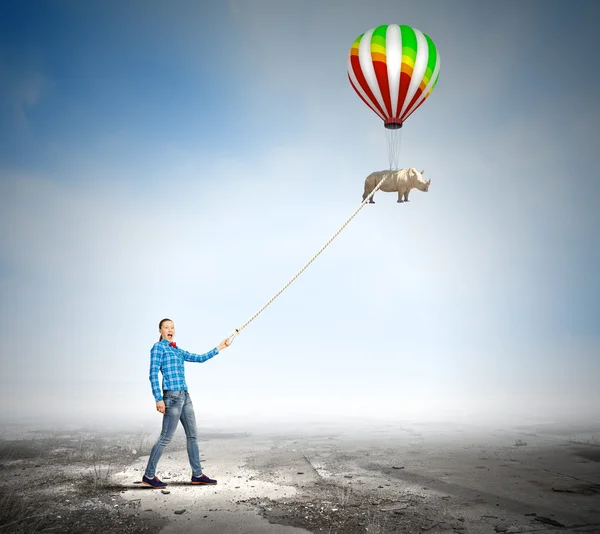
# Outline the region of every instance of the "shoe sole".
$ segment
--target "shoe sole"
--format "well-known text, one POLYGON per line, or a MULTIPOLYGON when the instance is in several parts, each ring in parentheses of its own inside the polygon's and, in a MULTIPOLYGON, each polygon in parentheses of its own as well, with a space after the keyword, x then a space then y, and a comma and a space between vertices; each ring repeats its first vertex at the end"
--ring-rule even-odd
POLYGON ((217 482, 212 483, 200 482, 193 482, 190 484, 195 485, 217 485, 217 482))
POLYGON ((142 481, 142 485, 143 484, 154 489, 162 489, 167 487, 167 485, 164 485, 156 486, 144 481, 142 481))

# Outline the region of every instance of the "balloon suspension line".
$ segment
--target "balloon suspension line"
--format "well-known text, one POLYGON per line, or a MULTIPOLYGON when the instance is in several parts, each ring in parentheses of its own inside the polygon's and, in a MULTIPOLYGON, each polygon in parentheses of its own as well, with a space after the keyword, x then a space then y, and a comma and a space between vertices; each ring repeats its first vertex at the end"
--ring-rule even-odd
POLYGON ((389 160, 390 170, 399 170, 398 164, 401 145, 402 135, 402 128, 399 129, 386 129, 385 132, 388 149, 388 156, 389 160))
POLYGON ((349 223, 379 189, 387 178, 389 174, 385 174, 383 178, 352 214, 336 232, 306 264, 265 304, 245 323, 240 327, 234 330, 234 333, 229 338, 230 343, 233 342, 234 338, 263 311, 288 287, 299 277, 302 273, 329 245, 349 223))

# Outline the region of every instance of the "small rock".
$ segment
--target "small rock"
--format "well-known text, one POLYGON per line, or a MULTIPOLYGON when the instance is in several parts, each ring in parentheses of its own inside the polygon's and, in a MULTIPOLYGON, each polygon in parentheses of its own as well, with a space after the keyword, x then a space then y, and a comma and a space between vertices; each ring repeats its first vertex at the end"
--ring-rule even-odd
POLYGON ((305 473, 303 472, 297 472, 298 475, 302 475, 305 473))
POLYGON ((137 454, 137 450, 134 449, 130 452, 132 452, 132 454, 136 455, 137 454))
POLYGON ((536 515, 535 520, 536 521, 554 526, 561 527, 566 526, 557 521, 547 517, 537 516, 536 515))
POLYGON ((161 490, 161 493, 166 495, 171 493, 170 492, 169 490, 163 490, 165 489, 161 490))
POLYGON ((175 510, 174 513, 180 515, 184 513, 185 513, 186 510, 184 509, 180 509, 182 510, 175 510))
POLYGON ((406 467, 402 466, 392 466, 393 469, 403 469, 406 467))

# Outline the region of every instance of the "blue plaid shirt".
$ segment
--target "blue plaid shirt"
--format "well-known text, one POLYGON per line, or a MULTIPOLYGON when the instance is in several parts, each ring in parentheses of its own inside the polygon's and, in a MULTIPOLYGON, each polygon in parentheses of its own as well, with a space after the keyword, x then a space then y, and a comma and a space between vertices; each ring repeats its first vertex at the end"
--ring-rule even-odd
POLYGON ((203 363, 220 352, 216 347, 210 351, 202 355, 193 354, 178 347, 170 347, 168 340, 163 339, 155 343, 151 350, 150 372, 149 375, 153 395, 157 402, 163 400, 162 391, 163 390, 188 390, 184 373, 184 361, 203 363), (159 385, 158 371, 161 371, 163 379, 162 386, 162 390, 159 385))

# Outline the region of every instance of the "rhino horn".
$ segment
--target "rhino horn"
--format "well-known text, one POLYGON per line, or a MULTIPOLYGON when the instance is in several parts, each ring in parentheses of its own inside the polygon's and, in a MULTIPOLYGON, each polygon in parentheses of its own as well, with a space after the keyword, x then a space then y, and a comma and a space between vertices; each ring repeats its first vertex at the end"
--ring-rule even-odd
POLYGON ((421 169, 420 174, 423 174, 424 172, 424 170, 422 170, 421 169))

